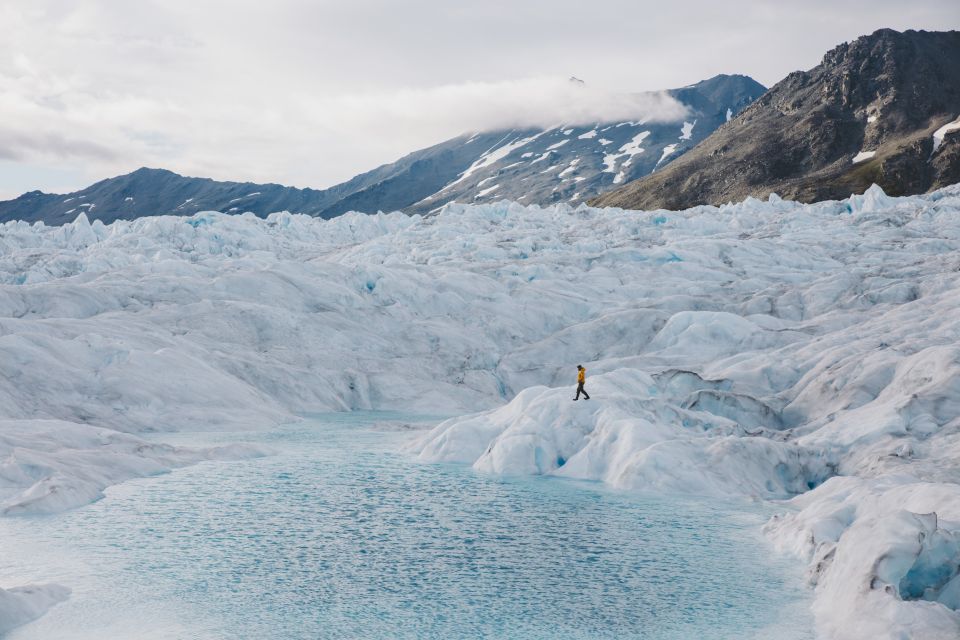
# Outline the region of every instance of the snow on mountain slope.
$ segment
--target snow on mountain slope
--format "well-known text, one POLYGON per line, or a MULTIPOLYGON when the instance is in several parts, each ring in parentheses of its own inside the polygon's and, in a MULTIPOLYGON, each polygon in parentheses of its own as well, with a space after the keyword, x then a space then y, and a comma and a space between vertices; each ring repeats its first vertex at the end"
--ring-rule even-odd
POLYGON ((621 488, 792 500, 767 529, 777 543, 809 560, 819 623, 833 638, 955 637, 960 629, 956 493, 960 477, 960 190, 959 186, 922 196, 890 199, 877 188, 847 200, 806 205, 774 199, 675 212, 526 206, 514 203, 451 205, 431 217, 349 214, 328 221, 288 214, 230 216, 214 213, 92 224, 84 217, 58 228, 15 222, 0 227, 0 488, 7 512, 51 511, 95 499, 108 484, 213 456, 256 455, 252 451, 199 452, 147 447, 138 431, 241 427, 294 419, 295 412, 373 408, 471 414, 441 423, 414 446, 421 459, 464 462, 486 472, 548 474, 605 481, 621 488), (590 401, 571 402, 576 363, 587 366, 590 401))
POLYGON ((622 183, 647 175, 692 148, 727 120, 727 113, 736 114, 762 95, 766 88, 747 77, 722 75, 687 87, 665 92, 687 108, 686 121, 682 118, 674 122, 625 121, 573 126, 561 125, 545 130, 519 130, 503 132, 501 139, 455 179, 438 191, 403 209, 409 212, 427 213, 449 202, 495 201, 506 198, 526 204, 581 203, 622 183), (483 183, 493 180, 502 187, 494 192, 483 193, 483 183))

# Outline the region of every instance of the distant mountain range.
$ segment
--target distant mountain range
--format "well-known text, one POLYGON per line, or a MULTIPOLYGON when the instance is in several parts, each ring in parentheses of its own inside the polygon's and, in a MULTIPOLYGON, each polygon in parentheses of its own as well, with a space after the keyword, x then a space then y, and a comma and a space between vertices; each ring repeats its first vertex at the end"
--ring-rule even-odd
POLYGON ((667 93, 688 107, 686 118, 673 122, 609 122, 535 129, 513 129, 464 135, 413 153, 326 190, 300 189, 273 184, 236 183, 185 177, 160 169, 143 169, 64 195, 31 192, 0 204, 0 222, 15 219, 62 224, 82 213, 105 222, 155 215, 188 215, 204 210, 263 215, 282 210, 329 218, 352 210, 371 213, 382 211, 431 212, 450 202, 488 202, 505 198, 525 204, 582 203, 638 209, 680 209, 701 204, 720 204, 775 192, 783 197, 808 202, 844 198, 877 183, 889 194, 914 194, 960 182, 960 33, 881 30, 830 50, 816 68, 792 73, 769 91, 747 76, 722 75, 667 93))
POLYGON ((464 135, 413 153, 326 190, 301 189, 272 184, 225 182, 181 176, 167 170, 143 168, 126 175, 104 180, 72 194, 50 194, 34 191, 0 204, 0 222, 16 219, 57 224, 73 221, 80 212, 105 222, 156 215, 189 215, 204 210, 263 215, 282 210, 328 218, 353 210, 370 213, 398 210, 423 214, 450 202, 486 202, 507 198, 527 204, 579 203, 669 165, 763 94, 766 88, 747 76, 723 75, 667 93, 688 107, 686 119, 666 123, 610 122, 542 129, 505 130, 464 135))
POLYGON ((783 197, 807 202, 844 198, 862 192, 875 182, 891 195, 915 194, 960 182, 960 134, 960 102, 960 32, 896 31, 885 29, 832 49, 812 70, 792 73, 730 122, 723 125, 697 147, 662 170, 594 199, 590 204, 638 209, 680 209, 702 204, 720 204, 775 192, 783 197))

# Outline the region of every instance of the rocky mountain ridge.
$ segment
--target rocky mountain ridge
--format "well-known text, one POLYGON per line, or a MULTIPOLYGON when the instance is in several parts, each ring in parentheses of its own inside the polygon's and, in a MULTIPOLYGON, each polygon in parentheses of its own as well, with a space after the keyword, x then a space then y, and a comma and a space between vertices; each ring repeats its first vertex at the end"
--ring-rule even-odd
POLYGON ((793 72, 730 122, 723 125, 699 146, 664 169, 596 198, 591 204, 638 209, 681 209, 701 204, 718 204, 776 193, 780 196, 805 202, 844 198, 878 183, 891 196, 922 193, 960 181, 960 139, 949 132, 960 129, 960 32, 895 31, 884 29, 833 48, 813 70, 793 72))

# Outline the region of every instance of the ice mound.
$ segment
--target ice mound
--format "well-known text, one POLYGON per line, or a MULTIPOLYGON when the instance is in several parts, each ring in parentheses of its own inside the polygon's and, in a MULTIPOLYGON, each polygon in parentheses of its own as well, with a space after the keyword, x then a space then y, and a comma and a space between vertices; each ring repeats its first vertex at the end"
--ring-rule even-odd
POLYGON ((824 450, 808 448, 776 437, 776 430, 752 437, 739 423, 716 413, 683 407, 692 395, 699 400, 700 390, 690 392, 670 376, 658 382, 648 374, 632 369, 621 369, 591 378, 592 399, 571 403, 570 389, 528 388, 502 409, 445 421, 412 445, 423 461, 468 462, 481 471, 505 474, 546 474, 601 481, 623 488, 658 490, 720 496, 736 494, 767 498, 782 498, 806 491, 834 474, 833 464, 824 450))
POLYGON ((67 599, 71 593, 69 588, 54 584, 33 585, 4 589, 0 588, 0 634, 4 634, 16 627, 40 617, 56 604, 67 599))

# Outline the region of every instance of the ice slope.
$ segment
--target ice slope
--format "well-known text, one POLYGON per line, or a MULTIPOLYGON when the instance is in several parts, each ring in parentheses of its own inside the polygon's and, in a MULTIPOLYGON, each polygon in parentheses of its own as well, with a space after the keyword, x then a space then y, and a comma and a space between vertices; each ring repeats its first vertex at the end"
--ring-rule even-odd
POLYGON ((803 205, 776 199, 677 212, 522 206, 517 204, 451 205, 431 217, 349 214, 327 221, 296 215, 159 217, 103 225, 83 218, 61 227, 8 223, 0 226, 0 438, 5 506, 50 511, 93 499, 110 483, 217 455, 248 455, 256 452, 197 452, 148 447, 132 433, 190 428, 237 428, 281 422, 302 411, 373 408, 469 415, 441 423, 413 446, 423 460, 459 461, 488 472, 551 474, 604 481, 625 488, 792 500, 788 512, 767 527, 777 543, 807 558, 816 587, 818 622, 835 637, 955 637, 960 628, 957 610, 957 489, 960 475, 960 186, 921 196, 891 199, 876 188, 845 201, 803 205), (586 365, 591 401, 571 402, 576 363, 586 365), (52 484, 71 499, 30 501, 52 484), (866 636, 868 620, 884 628, 866 636))
MULTIPOLYGON (((711 387, 693 373, 669 371, 652 376, 636 369, 619 369, 590 379, 591 400, 573 403, 569 388, 532 387, 521 392, 510 404, 491 412, 447 421, 414 446, 424 460, 470 463, 479 470, 496 473, 546 474, 603 481, 626 489, 649 489, 719 496, 738 494, 780 498, 800 493, 830 477, 834 471, 830 457, 823 449, 802 447, 777 437, 778 433, 765 433, 769 437, 750 437, 751 429, 729 418, 715 404, 731 399, 730 408, 735 409, 735 395, 723 393, 707 399, 697 391, 711 387), (708 413, 713 408, 721 415, 708 413)), ((755 427, 758 436, 765 428, 755 427)))
POLYGON ((0 634, 4 634, 14 628, 40 617, 51 607, 67 598, 71 589, 55 584, 46 585, 30 585, 8 589, 0 589, 0 634))
POLYGON ((0 515, 52 513, 86 504, 102 497, 102 490, 111 485, 133 478, 159 474, 176 467, 211 459, 220 460, 242 459, 263 454, 257 449, 240 445, 197 450, 154 443, 109 429, 57 420, 0 420, 0 515))

